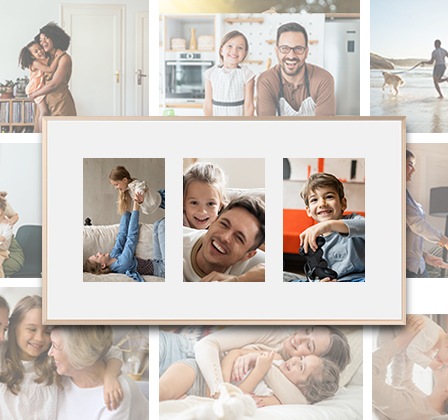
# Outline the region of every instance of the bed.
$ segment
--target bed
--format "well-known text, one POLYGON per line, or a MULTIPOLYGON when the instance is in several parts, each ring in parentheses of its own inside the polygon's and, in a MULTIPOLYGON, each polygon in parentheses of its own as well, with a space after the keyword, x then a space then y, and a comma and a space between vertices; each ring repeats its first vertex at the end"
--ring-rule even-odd
MULTIPOLYGON (((84 226, 83 233, 83 265, 88 257, 99 252, 108 252, 113 249, 119 228, 119 223, 114 225, 92 226, 84 226)), ((140 228, 139 239, 136 251, 136 256, 146 259, 153 257, 153 224, 143 223, 139 223, 140 228)), ((83 272, 83 282, 134 282, 133 279, 123 274, 112 273, 101 275, 97 275, 83 272)), ((164 282, 163 278, 152 276, 142 276, 146 282, 164 282)))
MULTIPOLYGON (((299 404, 288 404, 258 408, 253 416, 238 417, 238 419, 269 420, 358 420, 363 418, 363 349, 362 328, 356 327, 339 327, 347 336, 349 341, 352 355, 351 362, 341 374, 339 391, 333 397, 313 405, 299 404)), ((202 407, 213 404, 213 399, 194 396, 190 396, 182 400, 166 401, 159 403, 159 420, 202 420, 202 417, 192 414, 197 412, 202 407)))

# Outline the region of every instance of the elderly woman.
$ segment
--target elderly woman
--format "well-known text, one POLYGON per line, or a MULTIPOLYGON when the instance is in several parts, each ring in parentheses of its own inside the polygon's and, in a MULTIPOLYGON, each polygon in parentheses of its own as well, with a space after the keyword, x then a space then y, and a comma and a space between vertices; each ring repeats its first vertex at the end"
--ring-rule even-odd
MULTIPOLYGON (((44 86, 28 96, 34 100, 36 97, 45 95, 45 100, 51 116, 76 116, 76 110, 73 98, 68 87, 72 71, 72 61, 70 56, 66 53, 60 58, 58 66, 52 76, 48 76, 47 80, 44 86)), ((61 28, 56 24, 51 22, 40 29, 39 34, 35 37, 35 41, 39 43, 45 52, 50 58, 50 64, 55 58, 56 50, 66 51, 70 44, 70 36, 61 28)), ((38 132, 38 122, 41 116, 35 115, 35 132, 38 132)))
POLYGON ((149 419, 149 413, 148 402, 132 380, 125 375, 120 375, 119 380, 123 394, 123 400, 116 411, 108 411, 103 398, 103 389, 106 365, 104 359, 112 345, 112 328, 108 326, 74 326, 70 327, 55 327, 51 333, 51 347, 48 353, 53 359, 58 374, 63 376, 62 384, 64 389, 58 393, 58 418, 65 419, 75 419, 92 418, 100 420, 113 419, 149 419))

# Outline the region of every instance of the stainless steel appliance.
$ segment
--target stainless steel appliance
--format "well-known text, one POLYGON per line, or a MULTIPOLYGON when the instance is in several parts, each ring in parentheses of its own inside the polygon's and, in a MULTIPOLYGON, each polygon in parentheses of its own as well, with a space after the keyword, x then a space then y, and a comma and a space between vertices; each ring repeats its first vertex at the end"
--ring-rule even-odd
POLYGON ((213 52, 195 52, 184 51, 180 52, 166 52, 165 57, 165 97, 166 101, 177 102, 203 102, 205 95, 205 79, 204 72, 214 65, 215 55, 213 52))

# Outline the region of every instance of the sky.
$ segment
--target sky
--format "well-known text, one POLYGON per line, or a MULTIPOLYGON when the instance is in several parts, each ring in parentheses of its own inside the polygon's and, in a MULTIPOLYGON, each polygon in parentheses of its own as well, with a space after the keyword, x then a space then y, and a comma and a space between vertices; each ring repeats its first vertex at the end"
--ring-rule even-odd
POLYGON ((425 58, 430 59, 434 46, 434 39, 440 39, 444 48, 448 49, 448 0, 370 0, 371 22, 370 51, 388 58, 425 58))

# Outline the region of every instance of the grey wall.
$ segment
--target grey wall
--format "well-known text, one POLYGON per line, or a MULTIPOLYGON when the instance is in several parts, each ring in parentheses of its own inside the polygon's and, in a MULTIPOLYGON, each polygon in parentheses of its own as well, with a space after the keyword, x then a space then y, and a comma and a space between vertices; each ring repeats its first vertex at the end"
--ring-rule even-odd
MULTIPOLYGON (((92 224, 97 225, 106 225, 119 223, 120 217, 118 213, 116 204, 118 196, 118 193, 110 183, 108 178, 112 169, 118 165, 125 166, 133 178, 139 179, 147 182, 151 188, 157 190, 165 187, 165 159, 155 158, 138 159, 134 158, 125 159, 113 158, 109 159, 95 158, 91 159, 84 159, 83 164, 83 220, 88 217, 92 220, 92 224)), ((155 213, 148 215, 141 213, 140 221, 147 223, 152 223, 164 216, 164 210, 158 209, 155 213)))

